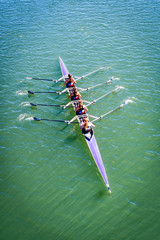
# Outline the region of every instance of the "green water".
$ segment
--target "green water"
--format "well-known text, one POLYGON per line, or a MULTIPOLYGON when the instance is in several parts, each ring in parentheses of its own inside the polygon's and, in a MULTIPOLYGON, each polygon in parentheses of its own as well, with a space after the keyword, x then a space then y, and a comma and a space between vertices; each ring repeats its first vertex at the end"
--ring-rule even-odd
POLYGON ((160 158, 159 143, 159 79, 160 75, 159 66, 159 50, 160 4, 159 0, 117 1, 112 0, 88 1, 84 0, 80 1, 67 0, 59 1, 0 0, 0 49, 1 61, 0 65, 1 107, 1 206, 1 226, 0 239, 7 240, 114 240, 158 240, 160 236, 159 227, 160 223, 159 162, 160 158), (43 122, 35 122, 31 119, 35 116, 43 118, 69 120, 75 115, 72 109, 61 109, 50 107, 40 107, 36 110, 30 108, 29 102, 52 104, 65 104, 68 100, 66 95, 57 96, 53 94, 37 94, 31 98, 26 94, 27 90, 40 91, 52 91, 65 88, 63 83, 55 84, 49 82, 26 80, 28 76, 55 79, 61 77, 58 56, 62 57, 72 75, 81 76, 104 65, 107 70, 96 73, 76 84, 81 87, 88 87, 106 81, 113 76, 114 80, 111 85, 106 85, 82 94, 82 98, 88 100, 93 100, 119 86, 121 90, 115 95, 110 95, 93 105, 89 107, 89 113, 98 116, 118 106, 126 101, 126 106, 95 124, 95 134, 107 173, 112 193, 108 193, 77 124, 67 126, 63 123, 43 122))

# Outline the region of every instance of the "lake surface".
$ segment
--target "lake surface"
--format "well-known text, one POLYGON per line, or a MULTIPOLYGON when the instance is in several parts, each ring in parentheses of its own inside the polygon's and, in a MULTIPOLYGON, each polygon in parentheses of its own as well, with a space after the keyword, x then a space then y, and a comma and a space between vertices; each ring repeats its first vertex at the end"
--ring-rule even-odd
POLYGON ((0 65, 1 117, 1 219, 1 239, 6 240, 107 240, 158 240, 160 236, 160 142, 159 98, 160 88, 160 31, 160 0, 130 0, 126 1, 106 0, 93 1, 89 0, 76 1, 72 0, 55 1, 47 0, 36 1, 22 0, 0 0, 0 46, 1 61, 0 65), (74 116, 74 111, 69 108, 64 110, 54 107, 39 107, 35 109, 31 108, 29 103, 64 104, 69 101, 67 95, 45 94, 36 94, 30 99, 27 94, 27 90, 40 91, 56 91, 64 88, 64 84, 44 81, 33 81, 25 77, 34 77, 56 79, 61 77, 58 56, 62 58, 70 72, 75 76, 81 76, 105 65, 105 69, 78 81, 77 86, 85 88, 113 79, 112 83, 82 93, 82 98, 89 101, 96 99, 119 86, 120 90, 115 94, 111 94, 89 107, 89 113, 96 116, 103 114, 126 102, 123 108, 109 115, 102 120, 95 122, 95 134, 106 170, 112 193, 108 193, 82 135, 78 125, 53 122, 36 122, 32 120, 34 116, 42 118, 69 120, 74 116))

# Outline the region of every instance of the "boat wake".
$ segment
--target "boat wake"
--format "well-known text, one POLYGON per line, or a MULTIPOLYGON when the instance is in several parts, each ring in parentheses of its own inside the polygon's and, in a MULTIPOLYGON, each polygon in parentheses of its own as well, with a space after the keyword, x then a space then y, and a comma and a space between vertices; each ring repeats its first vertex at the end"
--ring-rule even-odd
POLYGON ((20 114, 18 118, 18 121, 29 121, 34 120, 33 116, 29 115, 31 114, 24 113, 26 114, 20 114))
POLYGON ((25 95, 29 94, 28 93, 28 91, 26 90, 18 90, 20 91, 16 91, 16 95, 20 96, 25 95))

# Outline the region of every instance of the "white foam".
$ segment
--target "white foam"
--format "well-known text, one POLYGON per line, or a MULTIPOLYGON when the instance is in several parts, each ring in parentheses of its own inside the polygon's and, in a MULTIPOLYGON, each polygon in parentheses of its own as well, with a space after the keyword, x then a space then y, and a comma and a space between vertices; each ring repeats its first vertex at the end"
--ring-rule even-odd
POLYGON ((24 113, 26 114, 20 114, 18 118, 19 121, 21 121, 25 120, 30 121, 34 119, 30 114, 24 113))
POLYGON ((30 103, 28 102, 23 102, 19 105, 24 106, 30 106, 30 103))
POLYGON ((24 120, 25 117, 29 115, 25 113, 26 114, 20 114, 18 118, 19 122, 20 121, 24 120))
POLYGON ((29 121, 31 121, 35 119, 33 117, 29 117, 24 120, 29 121))
POLYGON ((125 89, 125 87, 121 86, 116 86, 117 89, 125 89))
POLYGON ((111 67, 113 66, 107 66, 109 67, 104 67, 101 69, 106 70, 113 68, 111 67))
POLYGON ((130 98, 137 101, 139 99, 134 97, 134 96, 132 97, 130 98))
POLYGON ((127 104, 130 103, 135 103, 133 102, 135 101, 130 98, 128 98, 128 99, 124 101, 126 105, 127 104))
POLYGON ((135 102, 134 101, 130 99, 129 99, 125 101, 126 104, 131 103, 135 102))
POLYGON ((16 95, 20 95, 19 96, 23 95, 27 95, 28 94, 27 90, 18 90, 20 91, 16 91, 16 95))
POLYGON ((112 76, 111 78, 112 80, 116 80, 119 81, 120 79, 120 78, 112 76))

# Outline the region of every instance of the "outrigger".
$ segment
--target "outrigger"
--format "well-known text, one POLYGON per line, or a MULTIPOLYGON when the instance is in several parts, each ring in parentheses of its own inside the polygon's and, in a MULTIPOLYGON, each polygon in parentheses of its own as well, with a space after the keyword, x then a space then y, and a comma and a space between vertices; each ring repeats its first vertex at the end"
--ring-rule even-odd
MULTIPOLYGON (((111 191, 108 180, 104 165, 102 159, 94 134, 93 130, 87 133, 83 134, 86 142, 89 148, 94 160, 108 190, 111 194, 111 191)), ((105 116, 121 108, 125 105, 125 103, 121 104, 121 105, 98 117, 91 115, 86 113, 81 115, 77 115, 73 118, 70 120, 64 120, 44 119, 34 117, 34 120, 39 121, 49 121, 62 122, 66 122, 67 124, 74 123, 79 123, 80 127, 82 125, 84 118, 93 118, 92 122, 91 120, 90 122, 92 123, 103 118, 105 116)), ((57 80, 49 79, 31 78, 27 78, 30 79, 39 80, 59 82, 60 81, 65 81, 68 77, 69 72, 66 66, 61 58, 59 57, 60 66, 62 74, 62 77, 57 80)), ((73 100, 64 105, 57 105, 53 104, 53 105, 42 104, 38 104, 30 103, 32 107, 43 106, 50 106, 66 108, 69 107, 73 107, 75 111, 78 103, 78 100, 73 100)), ((62 91, 46 92, 38 92, 28 91, 28 94, 41 93, 56 93, 60 95, 65 92, 71 93, 72 92, 72 88, 66 88, 62 91)), ((95 103, 99 100, 108 95, 119 90, 119 88, 118 87, 113 90, 107 93, 92 102, 84 100, 82 101, 88 104, 85 106, 88 106, 95 103)), ((111 83, 112 79, 109 80, 103 83, 98 84, 92 87, 84 89, 82 88, 78 88, 80 92, 87 91, 93 88, 104 84, 108 84, 111 83)), ((76 77, 76 82, 81 79, 93 73, 97 72, 102 69, 104 68, 102 67, 101 67, 96 70, 81 77, 77 78, 76 77)))

